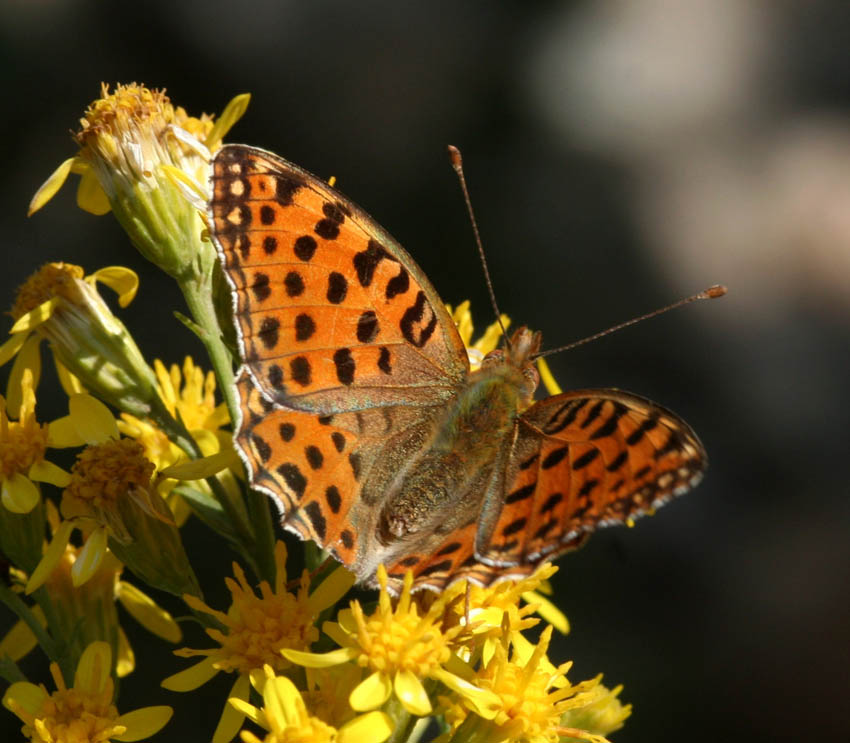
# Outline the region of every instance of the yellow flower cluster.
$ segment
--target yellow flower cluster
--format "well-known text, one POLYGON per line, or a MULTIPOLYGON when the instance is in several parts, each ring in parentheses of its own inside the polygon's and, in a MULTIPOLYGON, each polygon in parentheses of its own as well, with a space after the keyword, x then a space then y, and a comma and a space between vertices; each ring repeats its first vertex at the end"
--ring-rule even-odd
MULTIPOLYGON (((209 647, 175 649, 176 658, 198 658, 192 666, 163 671, 162 691, 181 713, 178 691, 190 695, 217 674, 230 674, 232 684, 216 727, 198 734, 225 743, 239 736, 244 743, 378 743, 430 738, 441 743, 549 743, 576 739, 596 743, 621 726, 631 709, 595 678, 575 683, 567 679, 570 663, 553 664, 548 656, 553 628, 567 633, 567 619, 544 594, 555 568, 546 564, 528 578, 481 587, 457 581, 441 593, 415 592, 411 572, 392 586, 383 565, 377 570, 378 596, 361 592, 350 598, 355 576, 342 567, 332 568, 308 547, 293 562, 308 565, 293 576, 286 547, 274 537, 270 500, 250 488, 233 449, 231 423, 238 416, 227 312, 213 292, 216 256, 206 232, 205 214, 211 155, 246 109, 248 96, 236 96, 219 118, 190 116, 160 91, 135 84, 107 88, 86 110, 75 138, 80 150, 59 166, 31 200, 30 214, 44 207, 72 172, 80 176, 77 203, 90 213, 113 213, 138 251, 177 281, 191 313, 183 322, 204 342, 212 369, 206 372, 188 356, 181 366, 148 361, 99 289, 102 284, 115 291, 122 309, 138 294, 139 280, 131 270, 115 265, 90 273, 71 263, 46 263, 22 285, 12 305, 10 335, 0 347, 0 367, 11 362, 0 410, 0 552, 8 562, 8 581, 0 583, 0 601, 18 620, 0 644, 0 675, 8 684, 2 697, 4 707, 21 720, 24 738, 41 743, 97 743, 148 738, 164 727, 174 712, 164 704, 119 714, 116 681, 148 660, 130 646, 117 605, 151 632, 150 643, 182 641, 180 625, 139 586, 167 592, 207 634, 209 647), (205 599, 194 569, 204 558, 183 547, 182 526, 193 516, 236 553, 228 608, 205 599), (46 423, 35 417, 43 344, 47 344, 67 399, 68 414, 46 423), (37 646, 50 659, 50 687, 26 680, 14 663, 37 646), (77 458, 67 470, 49 460, 57 448, 71 449, 77 458)), ((468 301, 452 313, 474 366, 496 347, 502 330, 494 323, 475 343, 468 301)))

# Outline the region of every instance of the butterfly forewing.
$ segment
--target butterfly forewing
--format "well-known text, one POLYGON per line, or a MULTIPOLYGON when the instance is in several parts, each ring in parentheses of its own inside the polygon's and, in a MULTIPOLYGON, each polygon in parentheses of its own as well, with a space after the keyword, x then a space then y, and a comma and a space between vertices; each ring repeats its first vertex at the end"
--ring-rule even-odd
POLYGON ((234 296, 234 311, 242 357, 254 382, 268 399, 294 409, 326 413, 402 403, 408 405, 430 405, 453 394, 469 369, 461 340, 437 293, 406 252, 361 210, 321 180, 271 153, 240 145, 226 145, 216 154, 213 164, 211 213, 213 234, 234 296))
POLYGON ((706 453, 692 429, 676 415, 649 400, 616 390, 580 390, 553 396, 536 403, 520 417, 518 434, 510 465, 503 507, 493 528, 478 533, 477 550, 482 560, 497 566, 540 561, 575 547, 586 533, 599 527, 623 523, 652 511, 674 496, 684 493, 698 482, 707 464, 706 453))

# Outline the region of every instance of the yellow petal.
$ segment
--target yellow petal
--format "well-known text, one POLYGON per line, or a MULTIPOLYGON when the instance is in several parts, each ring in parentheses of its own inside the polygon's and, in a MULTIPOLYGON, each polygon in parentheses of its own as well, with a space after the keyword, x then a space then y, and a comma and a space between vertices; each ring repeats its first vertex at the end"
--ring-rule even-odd
POLYGON ((28 331, 20 331, 12 334, 8 340, 0 346, 0 367, 8 362, 19 350, 29 336, 28 331))
POLYGON ((236 95, 227 105, 221 115, 215 122, 213 127, 206 139, 205 143, 208 148, 213 149, 219 144, 227 133, 244 114, 249 104, 251 97, 249 93, 236 95))
POLYGON ((357 622, 350 608, 346 608, 339 611, 337 617, 337 624, 348 634, 355 634, 358 629, 357 622))
POLYGON ((359 716, 348 722, 339 729, 337 739, 338 743, 383 743, 394 731, 394 724, 387 714, 381 711, 376 710, 359 716))
POLYGON ((288 649, 283 649, 280 651, 282 655, 293 663, 310 668, 326 668, 346 662, 357 656, 358 652, 352 648, 341 648, 336 650, 321 654, 312 653, 288 649))
POLYGON ((241 699, 235 697, 231 697, 226 701, 246 718, 259 725, 262 725, 262 722, 265 718, 263 711, 259 709, 241 699))
POLYGON ((143 708, 121 715, 116 723, 127 727, 125 734, 112 736, 114 740, 127 742, 140 740, 152 736, 163 728, 172 717, 173 711, 171 707, 162 705, 143 708))
POLYGON ((79 435, 89 444, 103 443, 109 439, 118 439, 120 435, 118 429, 116 420, 106 405, 90 395, 83 393, 69 398, 69 411, 70 417, 79 435))
POLYGON ((89 580, 99 567, 105 555, 107 544, 108 535, 105 527, 99 527, 92 532, 79 552, 76 560, 71 569, 72 583, 74 587, 79 587, 89 580))
POLYGON ((48 424, 48 445, 53 448, 63 448, 83 446, 86 442, 85 439, 81 436, 74 422, 69 415, 55 420, 48 424))
POLYGON ((99 269, 93 273, 90 277, 107 285, 119 295, 118 302, 122 308, 128 306, 135 296, 137 292, 139 284, 139 279, 137 274, 130 269, 122 266, 111 266, 99 269))
POLYGON ((79 183, 77 191, 77 204, 81 209, 97 216, 104 215, 110 211, 111 207, 107 196, 93 171, 89 168, 82 176, 79 183))
POLYGON ((544 358, 537 358, 536 361, 541 380, 549 393, 551 395, 561 394, 562 390, 554 378, 548 365, 544 358))
POLYGON ((14 324, 10 331, 12 333, 18 333, 24 331, 30 331, 36 328, 51 316, 58 303, 62 301, 60 297, 53 297, 27 313, 21 316, 14 324))
POLYGON ((15 711, 9 702, 13 700, 15 704, 31 715, 36 714, 41 709, 42 705, 47 698, 47 693, 43 688, 29 682, 17 682, 10 685, 4 694, 2 702, 4 706, 14 712, 15 711))
MULTIPOLYGON (((19 619, 0 642, 0 657, 8 655, 15 663, 29 653, 37 645, 37 639, 28 625, 19 619)), ((42 626, 46 626, 46 620, 41 607, 35 606, 31 611, 42 626)))
POLYGON ((31 575, 26 586, 26 593, 30 594, 42 585, 50 575, 63 555, 74 527, 73 523, 69 521, 63 521, 55 531, 53 537, 42 558, 31 575))
POLYGON ((392 682, 386 673, 376 670, 353 689, 349 697, 350 706, 356 711, 367 711, 382 706, 389 698, 392 692, 392 682))
POLYGON ((112 652, 109 644, 103 641, 94 641, 87 646, 79 660, 74 678, 74 688, 95 695, 102 693, 105 689, 110 677, 111 670, 112 652))
POLYGON ((123 678, 127 676, 135 670, 135 656, 128 639, 123 629, 119 626, 118 649, 118 657, 116 663, 116 674, 119 678, 123 678))
POLYGON ((317 614, 334 605, 346 594, 356 581, 356 576, 350 571, 340 566, 326 578, 309 596, 308 603, 312 610, 317 614))
POLYGON ((432 711, 432 706, 424 687, 419 679, 411 670, 398 670, 395 675, 394 684, 395 693, 404 708, 411 714, 422 717, 429 715, 432 711))
POLYGON ((134 585, 121 581, 119 585, 118 599, 127 611, 143 626, 151 632, 168 641, 175 643, 180 641, 183 636, 179 626, 167 611, 158 606, 151 598, 134 585))
MULTIPOLYGON (((225 705, 212 739, 212 743, 229 743, 238 733, 244 720, 245 715, 230 704, 225 705)), ((250 683, 247 675, 239 675, 228 696, 238 698, 247 702, 250 690, 250 683)))
POLYGON ((569 623, 567 618, 563 612, 552 602, 536 591, 522 593, 522 598, 528 603, 536 606, 535 612, 552 625, 563 634, 569 634, 569 623))
POLYGON ((30 216, 44 206, 58 191, 64 183, 71 171, 75 158, 73 157, 64 161, 60 165, 47 179, 38 189, 31 200, 26 216, 30 216))
POLYGON ((79 379, 66 368, 54 355, 54 363, 61 386, 68 396, 84 392, 83 386, 79 379))
POLYGON ((485 719, 493 719, 502 706, 500 698, 492 691, 480 688, 457 676, 442 669, 438 669, 433 673, 433 677, 461 696, 470 703, 476 713, 485 719))
POLYGON ((61 488, 65 488, 70 484, 71 478, 70 474, 58 466, 46 460, 42 460, 33 464, 30 469, 28 475, 31 480, 42 482, 46 482, 61 488))
POLYGON ((193 480, 204 479, 238 463, 238 456, 232 448, 207 457, 191 460, 187 460, 163 469, 161 474, 166 477, 182 480, 193 480))
MULTIPOLYGON (((169 180, 183 195, 189 203, 200 209, 204 208, 205 202, 209 199, 209 195, 200 184, 185 171, 172 165, 164 164, 159 166, 160 171, 164 173, 169 180)), ((209 158, 209 151, 204 147, 202 157, 209 158)), ((196 141, 190 134, 190 140, 186 143, 191 145, 192 140, 196 141)), ((194 145, 193 149, 198 150, 198 144, 194 145)), ((183 136, 179 138, 185 142, 183 136)))
MULTIPOLYGON (((217 436, 213 431, 206 429, 195 429, 189 432, 197 443, 202 454, 206 457, 212 456, 220 452, 221 447, 217 436)), ((234 465, 238 460, 238 456, 233 458, 234 465)))
POLYGON ((214 666, 214 660, 210 658, 205 658, 196 664, 163 680, 160 685, 164 688, 172 691, 181 692, 191 691, 201 686, 215 676, 219 671, 214 666))
MULTIPOLYGON (((351 642, 350 633, 346 633, 344 629, 337 622, 324 622, 322 626, 322 631, 330 637, 336 643, 344 647, 351 642)), ((341 615, 342 611, 339 612, 341 615)))
POLYGON ((22 346, 16 357, 9 375, 7 386, 7 412, 10 418, 20 418, 22 405, 24 396, 28 391, 31 398, 31 406, 34 407, 34 398, 31 391, 38 386, 41 372, 40 339, 37 335, 31 335, 22 346), (30 371, 31 375, 30 381, 24 386, 23 377, 26 371, 30 371))
POLYGON ((28 478, 20 473, 15 473, 8 477, 3 478, 0 488, 0 498, 4 507, 12 513, 23 514, 29 513, 39 501, 40 493, 36 485, 28 478))
POLYGON ((264 710, 268 719, 275 722, 281 728, 286 726, 299 727, 307 715, 306 708, 300 693, 291 680, 282 676, 269 678, 263 689, 264 710))

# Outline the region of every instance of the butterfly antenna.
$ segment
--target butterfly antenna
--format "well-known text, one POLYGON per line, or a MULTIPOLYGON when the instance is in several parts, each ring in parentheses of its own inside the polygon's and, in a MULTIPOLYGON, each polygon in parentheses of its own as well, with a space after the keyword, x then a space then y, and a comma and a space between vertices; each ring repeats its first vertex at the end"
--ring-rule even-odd
POLYGON ((719 298, 727 294, 727 287, 720 285, 714 285, 703 291, 669 305, 616 325, 605 330, 558 348, 550 349, 535 355, 535 359, 572 349, 598 339, 632 325, 691 303, 698 300, 719 298))
POLYGON ((463 170, 461 151, 456 147, 449 144, 448 149, 452 166, 458 177, 468 212, 483 269, 492 307, 507 347, 510 350, 510 344, 496 299, 484 251, 463 170))

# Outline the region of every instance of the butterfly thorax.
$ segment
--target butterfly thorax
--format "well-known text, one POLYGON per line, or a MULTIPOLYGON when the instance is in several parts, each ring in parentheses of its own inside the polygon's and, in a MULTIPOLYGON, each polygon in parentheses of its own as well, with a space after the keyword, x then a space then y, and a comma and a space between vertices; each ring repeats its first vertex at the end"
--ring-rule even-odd
POLYGON ((445 519, 446 510, 454 508, 454 514, 462 519, 472 517, 485 493, 494 465, 503 459, 502 450, 513 438, 518 416, 529 405, 538 382, 537 372, 529 358, 539 347, 539 334, 521 329, 513 336, 516 341, 508 352, 496 351, 487 356, 479 369, 471 373, 453 401, 435 421, 431 440, 418 457, 398 473, 383 511, 379 527, 383 542, 387 543, 434 527, 434 519, 445 519))

